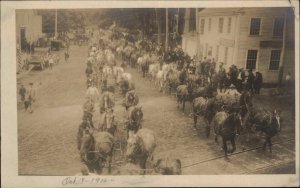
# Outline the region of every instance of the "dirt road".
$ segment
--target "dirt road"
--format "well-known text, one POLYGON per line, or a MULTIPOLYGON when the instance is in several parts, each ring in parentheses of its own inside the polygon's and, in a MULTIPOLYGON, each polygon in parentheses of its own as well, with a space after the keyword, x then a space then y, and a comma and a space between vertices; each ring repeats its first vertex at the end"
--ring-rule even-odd
MULTIPOLYGON (((268 107, 282 108, 284 120, 282 132, 274 138, 273 154, 264 153, 261 148, 263 139, 253 136, 250 142, 246 142, 242 134, 238 140, 236 152, 230 157, 230 161, 224 160, 222 148, 214 142, 213 133, 208 140, 204 133, 204 125, 199 134, 193 127, 193 120, 188 116, 189 108, 184 115, 177 107, 175 98, 169 95, 160 93, 153 83, 145 79, 134 69, 125 69, 132 74, 140 100, 144 114, 143 126, 155 131, 158 145, 154 155, 155 159, 169 155, 180 159, 183 167, 183 174, 230 174, 265 173, 294 173, 295 159, 295 125, 286 99, 271 100, 268 96, 255 97, 256 103, 268 107)), ((86 88, 85 81, 85 60, 88 49, 85 47, 71 46, 69 63, 62 63, 55 67, 52 71, 48 69, 40 72, 33 72, 23 77, 22 81, 26 86, 30 82, 34 82, 38 95, 32 115, 21 108, 18 109, 18 140, 19 174, 46 175, 74 175, 80 171, 80 162, 76 144, 76 137, 78 126, 81 122, 82 110, 86 88)), ((117 115, 118 129, 122 139, 124 135, 122 123, 125 117, 125 111, 121 105, 122 97, 117 94, 115 111, 117 115)), ((115 162, 123 158, 117 150, 115 162)), ((99 117, 98 107, 94 119, 97 124, 99 117)))

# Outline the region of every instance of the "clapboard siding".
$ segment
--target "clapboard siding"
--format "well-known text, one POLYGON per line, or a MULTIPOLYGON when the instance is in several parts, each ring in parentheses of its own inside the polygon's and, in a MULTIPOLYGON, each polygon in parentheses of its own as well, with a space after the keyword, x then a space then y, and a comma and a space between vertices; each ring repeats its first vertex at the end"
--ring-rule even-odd
MULTIPOLYGON (((199 34, 199 51, 200 57, 217 58, 218 63, 225 61, 225 52, 227 48, 227 63, 224 68, 228 68, 231 64, 235 63, 239 68, 246 68, 247 52, 250 49, 254 49, 258 50, 258 57, 255 71, 259 71, 263 74, 264 82, 275 83, 278 81, 278 70, 269 70, 271 50, 279 50, 273 47, 260 47, 261 41, 275 41, 282 42, 283 38, 277 38, 273 37, 274 22, 276 18, 284 18, 287 12, 286 39, 285 37, 287 46, 283 58, 283 63, 284 69, 283 76, 285 76, 290 71, 294 77, 295 61, 295 51, 293 47, 295 38, 294 31, 294 21, 292 9, 279 7, 277 8, 213 8, 205 9, 199 12, 198 16, 199 20, 198 27, 199 32, 201 19, 205 19, 204 34, 199 34), (252 17, 256 17, 261 18, 260 36, 250 36, 250 22, 252 17), (219 33, 219 27, 218 23, 220 17, 224 18, 223 33, 219 33), (229 16, 232 20, 231 32, 227 34, 229 16), (212 49, 212 56, 210 57, 205 54, 207 47, 212 49), (212 21, 211 26, 211 30, 208 29, 208 23, 210 18, 212 21)), ((192 44, 192 40, 187 43, 192 44)))

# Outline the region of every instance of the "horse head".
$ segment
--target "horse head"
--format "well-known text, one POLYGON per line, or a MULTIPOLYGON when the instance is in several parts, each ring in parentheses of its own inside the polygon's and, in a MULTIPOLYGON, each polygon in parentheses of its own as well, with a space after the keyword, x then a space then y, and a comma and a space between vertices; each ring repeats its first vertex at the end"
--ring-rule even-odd
POLYGON ((84 133, 81 139, 80 154, 81 158, 86 161, 88 161, 88 152, 92 150, 93 148, 94 141, 91 131, 89 129, 85 129, 87 130, 84 130, 84 133))
POLYGON ((129 92, 128 95, 128 100, 129 102, 133 102, 135 97, 135 94, 133 92, 129 92))
POLYGON ((234 126, 232 127, 234 132, 238 135, 241 133, 242 125, 242 118, 240 113, 238 112, 234 112, 230 114, 228 118, 228 122, 231 126, 232 125, 234 126))
POLYGON ((276 126, 275 127, 279 132, 281 129, 281 120, 282 120, 280 116, 280 113, 282 113, 276 110, 274 110, 272 114, 271 121, 272 122, 270 122, 272 126, 276 126))
POLYGON ((132 159, 138 155, 141 155, 143 151, 143 143, 142 139, 135 134, 133 135, 132 135, 128 138, 127 143, 126 158, 131 161, 134 160, 132 159))
POLYGON ((108 128, 108 129, 112 127, 113 127, 114 123, 114 120, 115 116, 113 112, 113 109, 109 108, 110 109, 107 109, 104 116, 105 116, 104 119, 105 117, 106 128, 108 128))
POLYGON ((131 114, 131 117, 130 117, 133 122, 137 125, 140 125, 140 122, 143 116, 142 107, 141 105, 140 107, 134 106, 134 108, 131 114))

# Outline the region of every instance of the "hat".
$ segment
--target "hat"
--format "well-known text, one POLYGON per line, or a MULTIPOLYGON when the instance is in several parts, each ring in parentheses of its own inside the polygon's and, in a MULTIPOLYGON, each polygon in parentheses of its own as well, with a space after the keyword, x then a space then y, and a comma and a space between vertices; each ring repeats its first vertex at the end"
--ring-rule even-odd
POLYGON ((235 87, 232 83, 229 87, 229 88, 234 89, 235 89, 235 87))

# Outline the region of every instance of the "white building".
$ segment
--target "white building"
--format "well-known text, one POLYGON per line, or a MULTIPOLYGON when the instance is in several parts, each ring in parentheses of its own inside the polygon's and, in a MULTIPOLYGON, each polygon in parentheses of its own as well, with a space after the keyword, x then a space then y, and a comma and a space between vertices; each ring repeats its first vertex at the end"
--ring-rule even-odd
POLYGON ((16 10, 16 30, 17 48, 21 48, 22 43, 26 38, 27 42, 30 42, 35 41, 42 36, 42 16, 38 15, 36 10, 16 10))
POLYGON ((253 71, 259 71, 263 74, 265 83, 277 83, 278 79, 290 72, 294 78, 295 57, 294 42, 294 15, 290 8, 214 8, 201 10, 198 14, 198 22, 197 26, 198 37, 190 32, 183 35, 183 48, 187 53, 196 52, 198 47, 198 53, 199 57, 215 58, 218 63, 223 62, 226 68, 233 64, 248 69, 253 69, 253 71), (196 45, 196 50, 189 49, 196 45))

